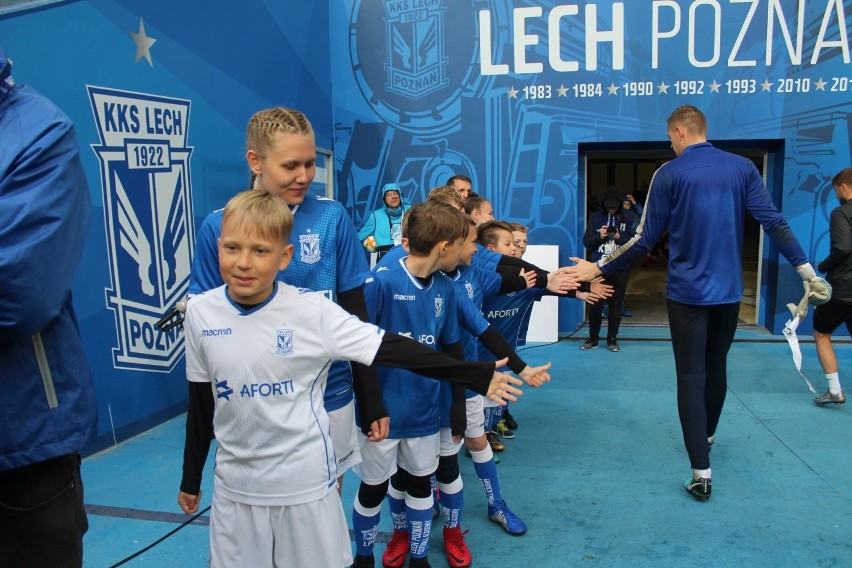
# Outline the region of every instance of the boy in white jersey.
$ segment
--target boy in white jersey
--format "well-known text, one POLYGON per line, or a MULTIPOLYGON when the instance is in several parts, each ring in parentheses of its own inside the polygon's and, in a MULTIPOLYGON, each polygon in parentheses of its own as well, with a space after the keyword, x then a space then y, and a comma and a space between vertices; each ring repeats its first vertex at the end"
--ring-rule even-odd
POLYGON ((322 295, 276 281, 276 274, 288 265, 294 249, 288 242, 292 225, 290 210, 280 199, 259 190, 240 193, 225 207, 219 244, 219 265, 225 285, 190 299, 185 322, 187 367, 190 395, 183 473, 178 503, 187 515, 199 509, 201 472, 214 432, 218 443, 210 531, 210 566, 305 566, 348 567, 352 559, 345 516, 335 488, 338 473, 322 397, 331 360, 354 360, 366 365, 405 366, 431 376, 441 376, 487 393, 492 397, 513 400, 519 380, 492 371, 495 365, 471 367, 395 334, 389 334, 346 313, 322 295))

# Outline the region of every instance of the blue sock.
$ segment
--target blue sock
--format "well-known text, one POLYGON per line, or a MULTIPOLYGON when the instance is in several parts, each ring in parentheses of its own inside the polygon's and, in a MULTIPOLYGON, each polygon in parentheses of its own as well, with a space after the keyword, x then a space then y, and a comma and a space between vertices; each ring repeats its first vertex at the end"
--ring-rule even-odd
POLYGON ((474 468, 479 478, 490 507, 502 501, 499 479, 496 466, 490 446, 486 446, 484 450, 477 452, 471 452, 474 468))
POLYGON ((356 545, 356 553, 361 556, 372 556, 380 519, 381 504, 377 507, 370 509, 363 507, 356 496, 352 516, 353 529, 356 545))
POLYGON ((460 525, 460 520, 464 501, 463 496, 463 484, 462 479, 459 475, 454 481, 449 484, 440 484, 440 501, 444 516, 444 526, 447 528, 454 528, 460 525))
POLYGON ((405 498, 406 494, 396 489, 391 485, 388 490, 387 499, 392 517, 394 529, 401 531, 407 531, 407 520, 405 502, 405 498))
POLYGON ((429 538, 431 530, 433 502, 431 494, 428 498, 416 498, 409 495, 405 501, 409 528, 410 552, 412 558, 423 558, 428 554, 429 538))

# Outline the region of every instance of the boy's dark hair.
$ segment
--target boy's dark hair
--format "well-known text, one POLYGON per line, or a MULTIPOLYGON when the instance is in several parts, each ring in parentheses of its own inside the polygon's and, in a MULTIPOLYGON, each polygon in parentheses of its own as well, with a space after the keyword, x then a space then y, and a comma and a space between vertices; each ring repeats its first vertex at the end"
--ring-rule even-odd
POLYGON ((465 203, 465 212, 468 214, 472 214, 472 212, 478 210, 483 203, 488 202, 488 200, 480 196, 476 195, 471 195, 465 203))
POLYGON ((507 231, 512 236, 513 230, 512 226, 507 222, 498 220, 492 220, 480 225, 477 230, 477 242, 483 246, 492 245, 496 245, 499 239, 499 235, 501 231, 507 231))
POLYGON ((453 242, 467 237, 469 229, 468 221, 465 214, 450 205, 444 203, 427 201, 413 206, 407 213, 406 222, 406 229, 409 253, 415 256, 428 256, 436 245, 443 241, 453 242))

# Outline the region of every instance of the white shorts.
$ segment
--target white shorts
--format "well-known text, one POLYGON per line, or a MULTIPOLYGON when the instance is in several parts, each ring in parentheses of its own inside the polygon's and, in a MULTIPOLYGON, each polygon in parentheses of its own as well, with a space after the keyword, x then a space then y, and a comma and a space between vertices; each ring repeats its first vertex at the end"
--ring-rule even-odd
POLYGON ((369 485, 378 485, 389 479, 397 470, 398 465, 413 475, 420 477, 431 475, 437 469, 440 449, 440 438, 439 433, 416 438, 388 439, 377 442, 372 442, 362 433, 358 431, 362 458, 361 463, 357 464, 353 469, 363 482, 369 485))
POLYGON ((440 438, 440 450, 439 455, 442 457, 456 455, 464 443, 462 439, 458 442, 453 441, 452 435, 450 427, 442 427, 439 432, 440 438))
POLYGON ((284 506, 260 506, 237 503, 219 495, 214 488, 209 528, 210 540, 210 568, 231 568, 237 566, 264 568, 297 566, 349 567, 353 561, 347 523, 338 492, 333 490, 321 499, 298 505, 284 506))
POLYGON ((481 394, 476 396, 466 399, 466 416, 467 423, 464 435, 468 438, 478 438, 485 434, 484 398, 481 394))
POLYGON ((333 448, 335 453, 339 477, 354 465, 362 461, 358 439, 358 429, 355 423, 355 405, 354 400, 345 406, 333 411, 328 412, 330 433, 333 448))

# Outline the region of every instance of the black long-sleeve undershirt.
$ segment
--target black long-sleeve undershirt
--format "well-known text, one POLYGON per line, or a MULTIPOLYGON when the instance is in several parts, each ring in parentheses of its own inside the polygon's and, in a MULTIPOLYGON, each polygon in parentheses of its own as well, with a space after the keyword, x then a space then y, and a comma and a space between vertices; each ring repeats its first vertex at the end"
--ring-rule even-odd
MULTIPOLYGON (((465 362, 451 355, 464 356, 459 342, 444 347, 448 352, 436 351, 409 338, 394 333, 385 333, 372 364, 406 369, 423 376, 451 382, 463 388, 469 388, 481 394, 487 394, 495 368, 494 362, 465 362)), ((187 415, 183 470, 180 490, 191 495, 199 495, 203 468, 214 433, 213 426, 214 399, 210 382, 189 382, 189 406, 187 415)))

